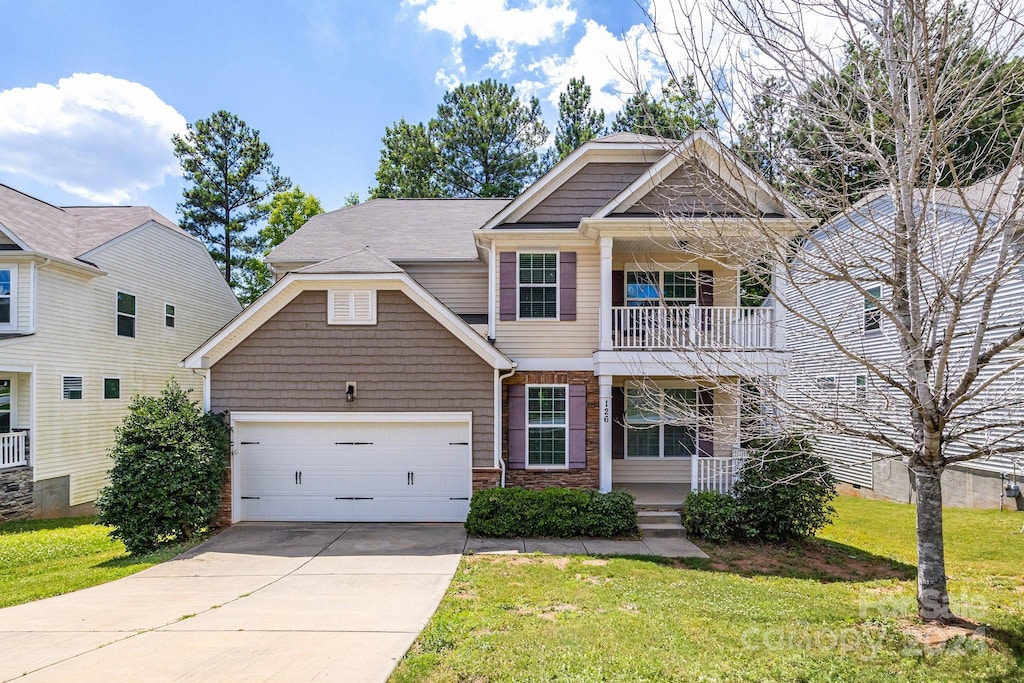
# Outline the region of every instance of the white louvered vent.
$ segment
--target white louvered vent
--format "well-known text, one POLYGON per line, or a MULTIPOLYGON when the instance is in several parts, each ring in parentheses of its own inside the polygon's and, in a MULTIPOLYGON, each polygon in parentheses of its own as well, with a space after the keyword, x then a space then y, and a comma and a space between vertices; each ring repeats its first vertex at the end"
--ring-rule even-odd
POLYGON ((83 397, 83 378, 80 376, 62 376, 62 391, 64 400, 81 400, 83 397))
POLYGON ((337 325, 376 325, 376 292, 372 290, 328 290, 328 324, 337 325))

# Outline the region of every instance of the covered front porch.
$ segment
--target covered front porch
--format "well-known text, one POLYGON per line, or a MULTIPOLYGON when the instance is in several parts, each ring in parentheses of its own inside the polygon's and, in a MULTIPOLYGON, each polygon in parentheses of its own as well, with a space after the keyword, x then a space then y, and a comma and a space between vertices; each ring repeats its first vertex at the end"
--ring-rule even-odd
POLYGON ((13 368, 0 367, 0 471, 12 468, 24 467, 29 464, 30 451, 31 403, 31 372, 13 368))

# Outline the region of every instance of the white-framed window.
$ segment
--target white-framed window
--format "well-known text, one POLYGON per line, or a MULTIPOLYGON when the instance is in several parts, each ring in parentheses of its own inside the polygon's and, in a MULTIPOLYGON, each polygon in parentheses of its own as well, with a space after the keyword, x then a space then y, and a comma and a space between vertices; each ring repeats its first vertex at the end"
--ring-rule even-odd
POLYGON ((518 319, 542 319, 557 320, 559 315, 558 306, 558 253, 518 253, 518 319))
POLYGON ((62 375, 62 400, 83 400, 83 377, 80 375, 62 375))
POLYGON ((626 413, 625 418, 626 445, 625 454, 627 458, 658 458, 691 457, 697 453, 697 388, 669 388, 661 390, 626 389, 626 413))
POLYGON ((568 385, 528 385, 526 406, 527 414, 527 467, 550 468, 565 468, 568 464, 568 385))
POLYGON ((116 332, 117 336, 134 338, 136 335, 136 299, 135 295, 120 291, 116 291, 116 332))
POLYGON ((867 397, 867 374, 858 374, 855 378, 855 400, 859 402, 865 401, 867 397))
POLYGON ((17 292, 17 265, 11 264, 9 265, 0 265, 0 329, 14 329, 17 325, 17 292))
POLYGON ((120 379, 113 377, 103 377, 103 398, 106 400, 120 399, 120 379))
POLYGON ((164 313, 165 327, 170 328, 175 328, 176 324, 176 310, 174 304, 164 303, 164 313))
POLYGON ((368 289, 337 289, 328 291, 328 301, 327 322, 331 325, 375 325, 377 321, 376 291, 368 289))
POLYGON ((876 301, 880 301, 882 294, 882 289, 881 285, 873 285, 865 288, 866 294, 864 297, 863 330, 866 332, 876 331, 881 329, 881 311, 876 301))
POLYGON ((697 272, 692 270, 680 271, 635 270, 625 272, 625 301, 627 306, 687 306, 698 302, 697 272))
POLYGON ((13 382, 11 378, 0 378, 0 434, 11 432, 12 422, 13 396, 13 382))

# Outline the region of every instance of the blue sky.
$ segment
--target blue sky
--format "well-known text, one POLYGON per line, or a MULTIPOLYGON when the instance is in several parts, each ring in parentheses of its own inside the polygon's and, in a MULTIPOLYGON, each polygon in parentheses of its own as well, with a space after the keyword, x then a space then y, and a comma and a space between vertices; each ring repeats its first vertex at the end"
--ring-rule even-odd
POLYGON ((374 179, 383 128, 402 117, 415 122, 430 119, 448 86, 490 77, 512 83, 521 92, 539 96, 548 124, 553 126, 557 97, 570 76, 583 75, 599 90, 595 101, 610 112, 617 108, 629 86, 621 72, 629 57, 628 47, 645 39, 643 8, 630 0, 415 0, 386 2, 293 0, 145 2, 58 0, 0 0, 0 181, 55 204, 125 203, 150 204, 173 219, 182 185, 168 137, 189 122, 226 108, 260 131, 282 171, 296 183, 320 197, 327 209, 337 208, 351 191, 364 198, 374 179))

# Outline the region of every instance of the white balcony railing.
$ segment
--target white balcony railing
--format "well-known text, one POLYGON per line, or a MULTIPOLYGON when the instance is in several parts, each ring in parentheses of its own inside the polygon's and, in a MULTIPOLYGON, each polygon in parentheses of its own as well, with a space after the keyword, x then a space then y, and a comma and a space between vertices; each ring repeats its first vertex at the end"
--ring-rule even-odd
POLYGON ((613 348, 617 350, 663 350, 686 349, 732 350, 757 350, 774 348, 774 326, 773 309, 766 307, 690 306, 674 307, 612 307, 613 348))
POLYGON ((746 450, 741 448, 733 448, 731 456, 719 457, 691 457, 691 488, 693 492, 708 491, 714 491, 720 493, 730 493, 739 477, 740 472, 747 456, 746 450))
POLYGON ((0 468, 22 466, 27 464, 26 453, 26 434, 21 432, 0 433, 0 468))

